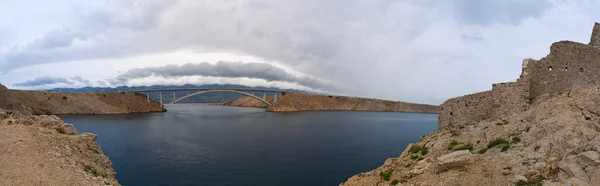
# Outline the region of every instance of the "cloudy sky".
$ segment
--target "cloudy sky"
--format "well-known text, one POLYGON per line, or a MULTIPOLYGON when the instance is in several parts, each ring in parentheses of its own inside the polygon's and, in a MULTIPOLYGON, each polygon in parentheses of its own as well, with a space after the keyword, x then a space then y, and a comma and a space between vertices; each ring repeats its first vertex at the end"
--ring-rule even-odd
POLYGON ((439 104, 448 98, 490 89, 492 83, 513 81, 519 76, 522 59, 531 57, 537 59, 546 55, 552 41, 569 40, 587 43, 594 22, 600 21, 600 0, 344 0, 71 0, 1 0, 0 8, 0 83, 15 89, 46 89, 60 87, 178 84, 226 83, 320 91, 326 93, 424 103, 439 104))

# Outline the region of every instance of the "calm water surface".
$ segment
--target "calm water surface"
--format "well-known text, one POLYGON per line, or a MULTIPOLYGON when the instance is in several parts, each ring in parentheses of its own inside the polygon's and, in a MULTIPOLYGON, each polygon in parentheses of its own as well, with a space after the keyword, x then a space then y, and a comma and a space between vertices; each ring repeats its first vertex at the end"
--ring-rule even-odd
POLYGON ((356 112, 316 112, 270 113, 258 108, 245 108, 214 106, 198 104, 173 105, 167 113, 95 116, 61 116, 65 121, 75 125, 80 132, 90 132, 98 134, 98 142, 113 164, 119 182, 124 185, 226 185, 237 186, 256 185, 265 186, 269 185, 304 186, 337 185, 353 175, 373 169, 381 165, 387 158, 399 156, 407 144, 418 141, 419 137, 437 128, 437 115, 427 114, 356 112))

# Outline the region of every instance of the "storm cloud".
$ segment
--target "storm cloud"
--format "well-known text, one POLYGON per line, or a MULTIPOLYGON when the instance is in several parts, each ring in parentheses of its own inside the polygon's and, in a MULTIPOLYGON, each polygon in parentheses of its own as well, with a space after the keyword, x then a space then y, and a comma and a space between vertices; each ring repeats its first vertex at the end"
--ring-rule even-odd
MULTIPOLYGON (((3 81, 13 81, 11 72, 56 63, 68 63, 64 77, 82 76, 96 81, 116 77, 107 83, 127 83, 144 76, 179 77, 180 73, 211 77, 246 77, 276 81, 292 82, 321 89, 332 83, 344 90, 334 93, 347 95, 438 104, 451 97, 489 89, 491 83, 515 80, 520 70, 522 58, 539 58, 547 54, 551 42, 560 40, 589 41, 589 31, 593 22, 598 21, 600 1, 506 0, 300 0, 275 1, 269 0, 232 1, 130 0, 114 1, 94 0, 86 1, 58 0, 45 6, 31 7, 29 0, 10 2, 21 6, 1 6, 3 15, 0 19, 0 47, 0 75, 3 81), (235 59, 205 60, 201 54, 220 52, 240 56, 252 56, 262 60, 247 60, 255 62, 273 62, 304 75, 288 75, 277 70, 253 74, 248 71, 224 71, 217 75, 215 71, 198 73, 186 72, 182 67, 156 68, 170 63, 168 58, 161 64, 145 64, 145 60, 134 60, 129 58, 176 53, 180 51, 191 51, 201 57, 185 60, 177 65, 190 61, 247 61, 235 59), (85 70, 85 63, 98 63, 103 60, 124 62, 100 74, 94 72, 94 77, 88 76, 89 72, 72 73, 77 65, 77 70, 85 70), (128 72, 121 76, 116 72, 128 72), (76 11, 65 7, 76 7, 76 11)), ((218 70, 216 65, 208 68, 218 70)))
POLYGON ((88 85, 90 84, 89 80, 87 80, 83 78, 78 76, 70 78, 53 77, 43 76, 41 77, 37 77, 33 79, 13 84, 13 86, 24 87, 36 87, 54 85, 71 85, 75 84, 88 85))
POLYGON ((153 77, 175 78, 189 76, 224 77, 229 78, 253 78, 262 79, 268 81, 276 81, 294 83, 311 88, 323 90, 330 90, 336 87, 335 86, 315 78, 304 75, 296 75, 288 72, 278 67, 265 63, 253 63, 231 62, 221 61, 214 64, 205 62, 199 63, 189 63, 182 65, 170 65, 159 67, 152 67, 132 69, 110 80, 111 84, 120 85, 125 84, 131 80, 155 76, 153 77))

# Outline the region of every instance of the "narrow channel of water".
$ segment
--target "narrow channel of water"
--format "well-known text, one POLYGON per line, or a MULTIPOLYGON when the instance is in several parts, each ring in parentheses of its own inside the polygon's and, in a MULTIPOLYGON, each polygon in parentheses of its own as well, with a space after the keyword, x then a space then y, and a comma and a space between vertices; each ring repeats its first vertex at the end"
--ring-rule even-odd
POLYGON ((60 116, 68 123, 74 124, 80 132, 90 132, 98 134, 98 141, 106 155, 110 158, 117 173, 117 179, 123 185, 224 185, 239 186, 243 185, 304 186, 337 185, 353 175, 373 169, 381 165, 387 158, 399 156, 407 144, 418 141, 419 137, 437 128, 437 115, 431 114, 361 112, 316 112, 270 113, 263 109, 216 106, 201 104, 184 104, 171 107, 167 113, 91 116, 60 116))

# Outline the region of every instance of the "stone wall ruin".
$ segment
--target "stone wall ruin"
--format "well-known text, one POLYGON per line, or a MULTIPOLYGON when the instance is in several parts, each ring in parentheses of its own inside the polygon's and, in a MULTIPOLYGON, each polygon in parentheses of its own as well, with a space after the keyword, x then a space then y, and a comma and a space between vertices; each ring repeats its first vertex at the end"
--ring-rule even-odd
POLYGON ((440 111, 438 119, 438 129, 449 129, 471 125, 486 120, 501 120, 509 116, 526 110, 531 103, 539 96, 546 94, 554 94, 559 93, 576 86, 585 85, 600 81, 600 24, 595 23, 589 45, 585 44, 568 41, 562 41, 552 44, 549 55, 539 60, 527 59, 523 60, 521 77, 515 82, 501 83, 492 85, 492 90, 449 99, 440 106, 440 111))

